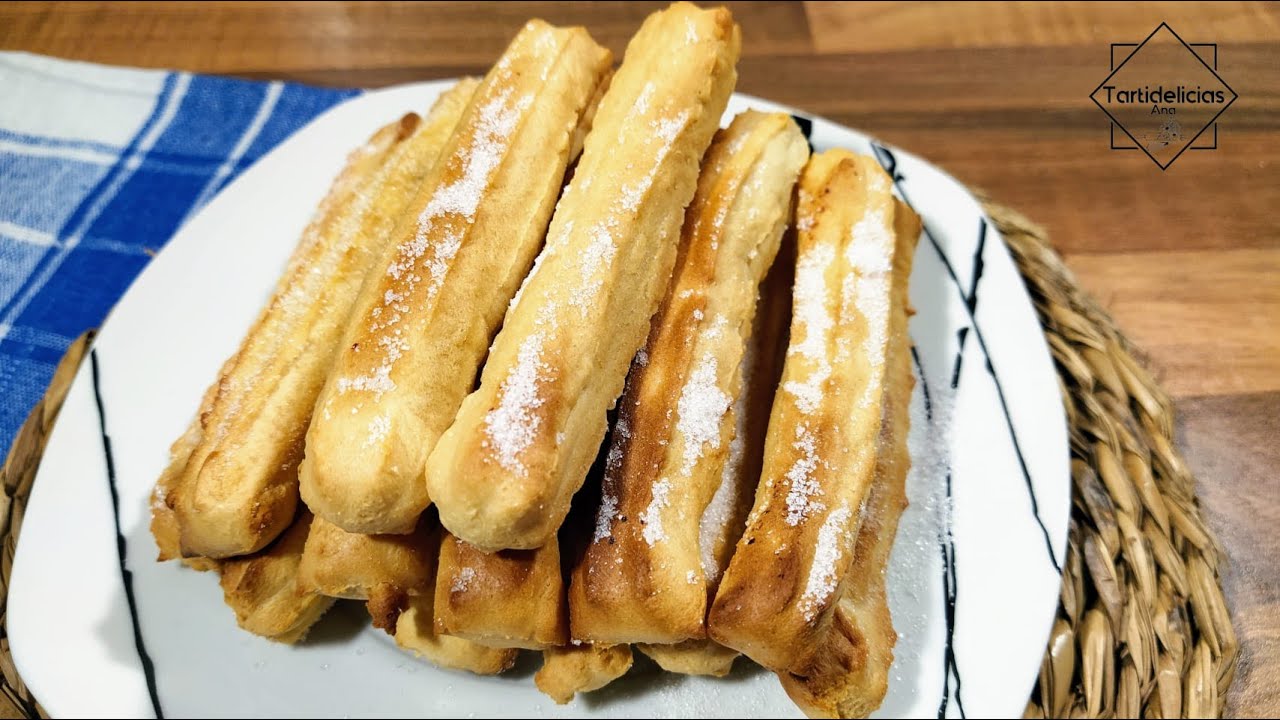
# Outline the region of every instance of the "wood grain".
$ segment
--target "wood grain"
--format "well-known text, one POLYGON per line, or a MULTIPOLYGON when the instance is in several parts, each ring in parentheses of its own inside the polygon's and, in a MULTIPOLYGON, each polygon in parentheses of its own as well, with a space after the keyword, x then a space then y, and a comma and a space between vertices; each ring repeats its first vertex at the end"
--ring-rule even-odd
POLYGON ((1280 504, 1276 470, 1280 464, 1280 392, 1228 396, 1186 398, 1179 405, 1178 438, 1190 467, 1199 479, 1200 497, 1209 523, 1227 549, 1231 564, 1224 583, 1243 651, 1226 714, 1230 717, 1272 717, 1276 713, 1280 683, 1280 583, 1276 582, 1276 558, 1280 556, 1280 504))
POLYGON ((1128 336, 1150 355, 1155 373, 1167 391, 1176 396, 1244 394, 1261 391, 1280 391, 1280 247, 1079 255, 1067 257, 1081 284, 1106 305, 1128 336))
MULTIPOLYGON (((1237 568, 1228 586, 1246 650, 1231 711, 1247 715, 1279 714, 1280 613, 1277 605, 1280 497, 1274 478, 1280 409, 1280 65, 1280 3, 875 3, 729 3, 745 32, 740 89, 790 104, 873 133, 942 165, 961 180, 1045 224, 1084 285, 1101 299, 1148 357, 1182 411, 1182 437, 1201 483, 1205 505, 1237 568), (1140 153, 1107 149, 1108 122, 1087 97, 1108 72, 1109 43, 1139 41, 1165 20, 1190 42, 1218 42, 1220 73, 1241 97, 1221 119, 1219 150, 1187 153, 1164 173, 1140 153)), ((0 47, 101 62, 367 87, 483 71, 527 16, 583 25, 618 53, 642 17, 660 3, 128 3, 0 3, 0 47)))
MULTIPOLYGON (((557 24, 587 24, 595 39, 619 54, 644 17, 667 2, 589 3, 505 2, 494 3, 314 2, 288 3, 252 2, 75 2, 63 3, 9 2, 0 4, 0 47, 23 47, 35 52, 91 61, 228 74, 267 70, 289 72, 398 67, 430 67, 449 75, 449 69, 489 65, 528 18, 538 17, 557 24)), ((729 3, 752 42, 743 48, 748 55, 810 51, 811 43, 804 6, 790 2, 729 3)))
POLYGON ((1141 40, 1163 21, 1179 32, 1193 31, 1211 36, 1217 42, 1274 41, 1280 34, 1280 19, 1267 2, 1192 3, 1186 2, 1133 2, 1120 4, 1103 2, 1002 2, 997 9, 984 2, 882 2, 840 3, 806 2, 816 50, 821 53, 895 49, 964 48, 1005 46, 1042 47, 1068 45, 1096 45, 1141 40))

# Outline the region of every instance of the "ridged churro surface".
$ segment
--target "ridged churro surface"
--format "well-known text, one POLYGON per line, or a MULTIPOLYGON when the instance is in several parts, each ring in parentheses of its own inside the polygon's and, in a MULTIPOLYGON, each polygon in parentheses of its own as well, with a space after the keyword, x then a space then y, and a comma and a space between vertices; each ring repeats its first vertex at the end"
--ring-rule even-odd
MULTIPOLYGON (((789 218, 794 185, 809 153, 803 135, 789 116, 748 111, 718 133, 706 155, 695 196, 687 211, 672 281, 652 325, 646 346, 632 363, 612 436, 593 541, 573 573, 570 600, 574 638, 602 643, 675 643, 705 637, 704 622, 708 596, 708 578, 702 547, 703 526, 724 526, 733 514, 731 497, 704 517, 721 484, 737 480, 726 468, 737 429, 734 405, 742 390, 742 371, 756 311, 759 286, 774 259, 789 218)), ((711 535, 726 533, 724 527, 707 527, 711 535)))
MULTIPOLYGON (((850 574, 837 605, 832 629, 805 666, 779 676, 788 694, 810 717, 865 717, 880 706, 888 690, 888 675, 897 638, 886 597, 886 570, 902 512, 907 506, 905 483, 911 462, 907 441, 910 428, 909 406, 914 382, 911 367, 911 340, 907 332, 907 312, 897 312, 891 317, 889 346, 886 358, 886 386, 874 479, 856 542, 850 574)), ((895 244, 893 294, 906 297, 914 250, 921 228, 919 217, 900 201, 895 201, 895 244)))
POLYGON ((303 639, 311 627, 333 604, 333 599, 301 588, 297 583, 298 567, 312 518, 304 509, 289 528, 266 549, 252 556, 234 558, 219 563, 220 581, 226 603, 234 612, 241 627, 255 634, 284 643, 293 643, 303 639))
POLYGON ((211 404, 199 414, 200 433, 179 473, 176 461, 165 474, 173 476, 164 501, 174 513, 181 555, 220 558, 250 553, 265 546, 293 520, 298 499, 298 466, 314 404, 335 355, 351 308, 366 275, 386 247, 389 234, 429 169, 475 86, 466 79, 440 98, 424 121, 414 113, 378 131, 368 143, 354 152, 307 228, 270 301, 219 376, 211 404))
POLYGON ((671 275, 683 210, 692 198, 701 161, 736 81, 739 33, 727 9, 702 10, 683 2, 650 16, 629 44, 625 59, 601 102, 575 174, 558 205, 542 253, 514 299, 485 365, 479 388, 467 398, 431 456, 426 477, 443 524, 455 535, 485 550, 538 548, 555 535, 606 431, 606 414, 621 392, 629 362, 642 345, 671 275))
POLYGON ((432 172, 404 211, 385 254, 359 295, 346 333, 316 405, 300 475, 302 496, 314 512, 351 533, 401 533, 410 531, 430 501, 422 473, 429 453, 469 391, 503 313, 541 244, 578 132, 609 69, 610 55, 581 28, 556 28, 537 20, 528 22, 480 84, 432 172))
POLYGON ((814 157, 801 175, 796 216, 798 249, 790 340, 781 383, 771 412, 762 478, 751 515, 715 597, 709 618, 710 636, 778 672, 801 668, 831 628, 835 604, 847 577, 862 510, 873 481, 886 387, 886 361, 894 318, 906 312, 906 294, 895 292, 894 273, 899 264, 894 235, 895 211, 890 180, 874 159, 835 149, 814 157))

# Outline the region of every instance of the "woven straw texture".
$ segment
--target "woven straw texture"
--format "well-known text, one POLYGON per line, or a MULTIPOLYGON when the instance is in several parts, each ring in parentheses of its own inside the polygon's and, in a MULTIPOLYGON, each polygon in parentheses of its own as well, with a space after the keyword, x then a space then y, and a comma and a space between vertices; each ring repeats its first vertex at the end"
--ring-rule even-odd
MULTIPOLYGON (((1042 230, 1014 211, 987 202, 988 213, 1004 235, 1030 291, 1057 366, 1071 435, 1073 507, 1060 607, 1025 717, 1142 717, 1159 718, 1220 716, 1236 669, 1238 645, 1218 576, 1226 557, 1205 524, 1195 496, 1194 479, 1173 444, 1173 407, 1109 316, 1079 288, 1042 230)), ((50 429, 91 338, 85 336, 70 347, 46 395, 21 430, 0 473, 4 494, 0 501, 0 717, 38 717, 44 713, 17 673, 10 655, 6 626, 7 592, 15 545, 27 498, 50 429)))

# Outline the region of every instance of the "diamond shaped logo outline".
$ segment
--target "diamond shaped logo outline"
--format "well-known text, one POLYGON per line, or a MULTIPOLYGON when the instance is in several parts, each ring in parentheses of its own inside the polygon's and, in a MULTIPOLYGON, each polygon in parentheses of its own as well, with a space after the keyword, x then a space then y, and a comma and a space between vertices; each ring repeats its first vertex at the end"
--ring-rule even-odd
MULTIPOLYGON (((1116 61, 1116 48, 1129 48, 1121 64, 1134 54, 1142 43, 1132 42, 1126 43, 1111 43, 1109 57, 1110 62, 1109 69, 1113 77, 1118 68, 1116 61)), ((1197 48, 1212 48, 1213 52, 1211 69, 1216 74, 1218 70, 1218 43, 1187 43, 1206 65, 1208 62, 1197 48)), ((1109 149, 1114 150, 1139 150, 1143 148, 1140 144, 1127 145, 1115 145, 1115 130, 1118 123, 1113 120, 1109 124, 1109 149)), ((1196 145, 1194 140, 1186 145, 1186 150, 1218 150, 1217 137, 1218 133, 1217 122, 1211 122, 1204 128, 1213 127, 1213 141, 1211 145, 1196 145)), ((1230 89, 1221 77, 1216 78, 1228 89, 1230 89)), ((1169 27, 1171 34, 1177 34, 1169 27)), ((1104 80, 1103 85, 1108 82, 1104 80)))
MULTIPOLYGON (((1173 164, 1210 126, 1214 126, 1221 115, 1238 99, 1238 95, 1213 67, 1209 66, 1192 47, 1163 20, 1123 61, 1110 72, 1088 96, 1107 116, 1113 125, 1118 127, 1163 171, 1173 164), (1110 111, 1097 100, 1095 96, 1132 58, 1136 56, 1147 43, 1159 33, 1161 29, 1165 29, 1210 73, 1216 78, 1231 95, 1220 111, 1211 118, 1182 149, 1165 163, 1161 163, 1110 111)), ((1109 51, 1114 59, 1114 43, 1109 51)))

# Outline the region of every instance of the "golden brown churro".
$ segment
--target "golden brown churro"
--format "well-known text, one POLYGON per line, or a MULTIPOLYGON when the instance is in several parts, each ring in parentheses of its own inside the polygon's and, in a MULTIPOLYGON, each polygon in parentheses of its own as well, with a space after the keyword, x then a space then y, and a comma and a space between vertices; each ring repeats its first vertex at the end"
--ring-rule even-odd
MULTIPOLYGON (((702 516, 700 534, 703 567, 709 603, 714 596, 750 513, 759 479, 769 414, 786 344, 790 289, 794 262, 794 235, 785 235, 778 257, 762 285, 751 338, 742 362, 743 386, 733 407, 736 429, 723 470, 723 481, 702 516)), ((665 670, 683 674, 725 676, 740 653, 708 639, 686 641, 672 645, 636 644, 638 648, 665 670)))
POLYGON ((406 535, 365 535, 349 533, 317 516, 312 523, 300 563, 298 583, 301 588, 336 598, 365 600, 375 626, 393 634, 398 616, 410 599, 430 591, 436 566, 435 555, 439 540, 439 527, 433 518, 423 518, 413 533, 406 535))
POLYGON ((693 196, 700 158, 709 144, 734 85, 740 44, 738 29, 727 9, 701 10, 684 2, 650 16, 629 44, 627 54, 599 108, 580 161, 555 213, 543 252, 513 301, 489 355, 477 390, 468 397, 430 457, 427 478, 443 524, 457 536, 484 550, 539 548, 556 533, 606 431, 606 413, 621 392, 629 362, 640 347, 666 287, 675 258, 681 212, 693 196))
MULTIPOLYGON (((479 674, 497 674, 509 669, 516 660, 518 650, 487 647, 462 638, 439 635, 434 631, 433 610, 437 564, 442 533, 435 517, 422 517, 415 534, 397 537, 403 544, 395 544, 392 536, 382 535, 377 542, 359 542, 355 534, 335 535, 340 547, 334 554, 317 553, 323 564, 333 571, 326 576, 332 587, 369 587, 370 581, 400 578, 392 583, 381 583, 370 588, 368 606, 375 624, 393 635, 398 646, 441 667, 468 671, 479 674), (364 571, 355 566, 363 558, 371 561, 376 569, 364 571), (417 592, 403 592, 410 586, 417 592)), ((344 532, 330 525, 335 532, 344 532)))
POLYGON ((905 485, 911 462, 907 443, 910 423, 909 405, 914 381, 910 362, 911 340, 907 333, 907 312, 896 310, 905 306, 914 250, 921 228, 919 217, 900 201, 895 201, 895 244, 892 290, 895 298, 886 358, 886 387, 874 479, 857 538, 849 577, 836 608, 832 630, 805 667, 778 675, 789 696, 811 717, 849 718, 864 717, 879 708, 885 696, 897 637, 887 605, 885 575, 900 516, 907 505, 905 485))
POLYGON ((487 75, 392 237, 392 246, 359 295, 338 355, 318 400, 306 443, 306 458, 300 470, 302 496, 314 512, 351 533, 403 533, 412 530, 429 501, 423 473, 428 454, 471 387, 502 314, 538 250, 570 160, 576 131, 608 70, 611 56, 581 28, 559 28, 530 20, 487 75))
POLYGON ((252 556, 232 558, 219 563, 220 581, 226 603, 235 612, 239 626, 251 632, 283 643, 293 643, 302 639, 313 625, 334 602, 332 598, 301 589, 297 584, 298 567, 312 518, 311 514, 304 510, 290 527, 263 551, 252 556))
POLYGON ((748 112, 738 116, 728 128, 719 132, 706 155, 696 194, 686 214, 673 280, 651 327, 649 340, 632 365, 612 437, 595 534, 582 562, 574 569, 570 600, 574 638, 608 644, 634 642, 671 644, 705 637, 704 621, 709 597, 701 535, 703 514, 725 479, 725 466, 736 429, 732 404, 742 391, 741 367, 752 329, 760 284, 773 261, 789 217, 795 179, 809 155, 803 135, 788 115, 748 112))
POLYGON ((542 649, 565 644, 568 640, 568 619, 558 540, 554 540, 535 550, 513 550, 487 554, 451 535, 446 535, 441 545, 435 600, 435 628, 438 633, 464 638, 492 647, 542 649))
POLYGON ((762 480, 747 526, 718 590, 709 618, 710 636, 778 672, 803 668, 831 627, 834 607, 847 576, 861 514, 874 474, 886 386, 886 360, 893 319, 906 311, 906 297, 894 293, 893 270, 900 264, 894 238, 895 209, 890 180, 874 159, 839 150, 814 156, 801 177, 797 210, 798 252, 791 337, 781 385, 774 402, 767 439, 762 480))
POLYGON ((293 520, 298 499, 298 463, 315 399, 336 353, 347 315, 367 272, 386 245, 388 234, 433 162, 445 136, 452 130, 475 85, 465 80, 438 100, 425 122, 413 113, 377 132, 365 146, 354 152, 305 232, 271 300, 220 375, 212 404, 199 416, 200 435, 182 469, 164 501, 175 514, 181 555, 219 558, 250 553, 265 546, 293 520))

